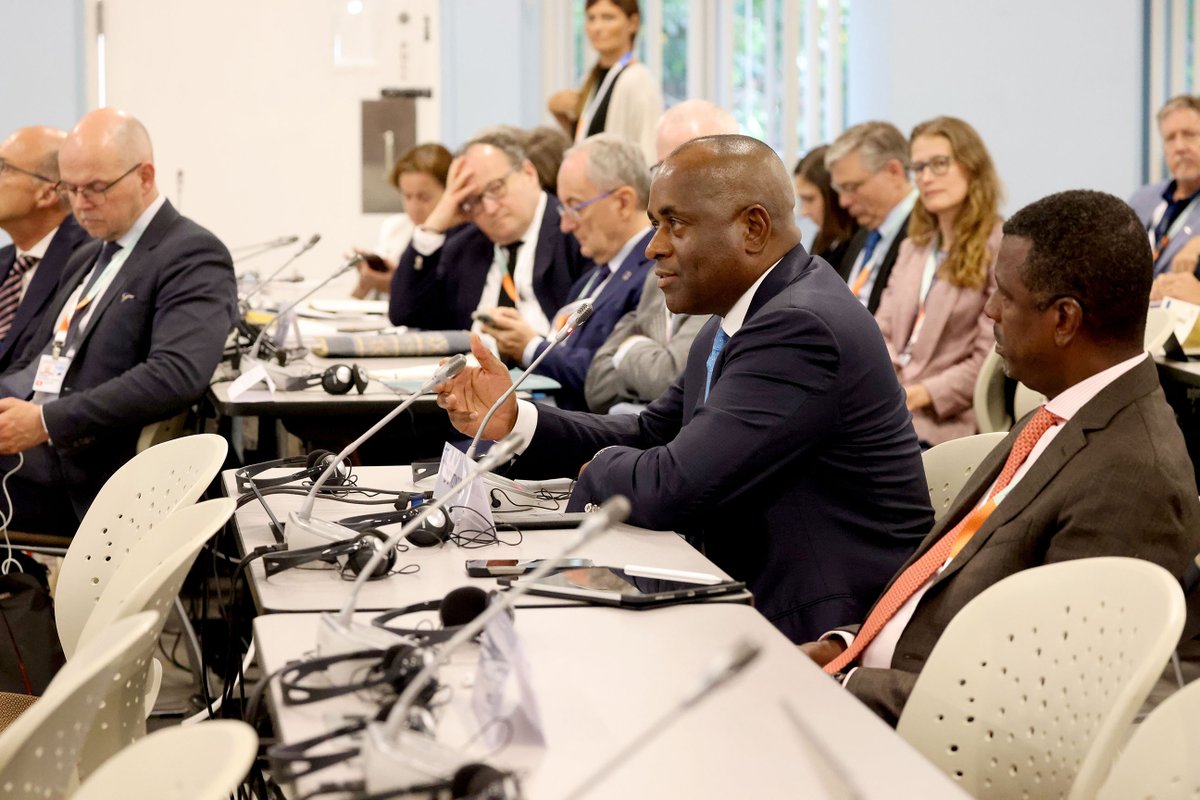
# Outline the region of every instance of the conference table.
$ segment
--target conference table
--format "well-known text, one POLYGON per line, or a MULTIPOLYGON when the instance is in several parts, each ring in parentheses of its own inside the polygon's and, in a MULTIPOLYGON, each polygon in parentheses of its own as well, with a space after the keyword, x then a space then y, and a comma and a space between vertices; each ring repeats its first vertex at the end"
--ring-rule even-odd
MULTIPOLYGON (((934 798, 965 797, 956 785, 800 653, 739 594, 724 602, 707 602, 639 611, 521 597, 512 622, 529 665, 531 686, 539 709, 544 748, 520 737, 487 753, 486 763, 518 774, 526 798, 565 797, 595 770, 603 770, 582 796, 600 798, 642 794, 653 797, 724 798, 734 797, 893 798, 901 786, 907 795, 934 798), (759 648, 759 655, 735 676, 686 709, 677 706, 742 642, 759 648), (650 730, 641 744, 609 764, 626 746, 650 730)), ((342 608, 352 586, 332 569, 293 569, 267 578, 259 561, 247 571, 259 615, 253 625, 257 657, 265 675, 315 653, 320 614, 342 608)), ((465 549, 451 545, 401 552, 397 566, 418 565, 413 574, 396 574, 364 585, 355 619, 364 623, 382 610, 438 598, 462 584, 497 589, 493 579, 466 577, 464 559, 556 557, 579 533, 569 530, 525 530, 517 544, 465 549)), ((605 566, 642 565, 728 576, 674 533, 618 525, 572 554, 605 566)), ((300 706, 285 706, 278 684, 271 684, 268 697, 277 735, 281 742, 298 742, 342 725, 349 718, 377 713, 377 708, 356 694, 300 706)), ((469 710, 480 646, 471 643, 452 656, 438 675, 446 700, 437 734, 449 744, 479 737, 480 726, 469 710)), ((253 502, 235 512, 236 533, 245 552, 274 541, 264 511, 253 502)), ((356 469, 360 486, 414 490, 410 471, 403 466, 356 469)), ((303 778, 293 787, 299 796, 321 785, 361 778, 361 767, 353 761, 303 778)), ((365 510, 322 499, 314 507, 315 515, 329 520, 365 510)), ((304 501, 296 495, 266 496, 280 520, 304 501)), ((405 617, 399 625, 433 618, 428 612, 405 617)), ((233 492, 233 472, 223 475, 227 492, 233 492)), ((516 543, 516 535, 500 531, 499 537, 516 543)))

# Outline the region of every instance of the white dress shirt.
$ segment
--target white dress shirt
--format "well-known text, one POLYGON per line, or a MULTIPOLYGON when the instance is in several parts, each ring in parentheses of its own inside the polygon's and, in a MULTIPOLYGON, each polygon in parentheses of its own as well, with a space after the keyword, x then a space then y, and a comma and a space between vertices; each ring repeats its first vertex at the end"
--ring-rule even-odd
POLYGON ((52 240, 59 228, 57 226, 28 250, 15 248, 16 257, 31 257, 37 260, 22 276, 22 282, 18 299, 23 300, 30 284, 40 264, 45 255, 52 240))
POLYGON ((918 199, 919 193, 914 188, 911 193, 892 209, 878 228, 881 237, 873 251, 869 263, 864 263, 865 249, 861 250, 857 256, 848 278, 847 283, 853 287, 864 268, 870 267, 868 278, 861 288, 858 297, 861 303, 866 306, 872 293, 873 287, 878 276, 878 266, 883 261, 918 199))

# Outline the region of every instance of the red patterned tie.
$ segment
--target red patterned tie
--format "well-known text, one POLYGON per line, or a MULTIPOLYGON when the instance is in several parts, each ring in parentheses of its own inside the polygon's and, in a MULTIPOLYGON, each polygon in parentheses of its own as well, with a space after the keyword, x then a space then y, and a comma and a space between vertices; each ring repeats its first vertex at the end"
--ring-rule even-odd
POLYGON ((828 674, 839 673, 866 649, 886 624, 927 580, 934 576, 947 559, 957 555, 996 507, 995 496, 1006 488, 1037 442, 1048 429, 1062 420, 1042 406, 1029 421, 1018 436, 1005 464, 986 501, 971 511, 950 531, 939 539, 929 550, 897 577, 882 598, 878 601, 849 647, 823 668, 828 674))
POLYGON ((20 305, 22 292, 22 280, 25 273, 37 263, 38 259, 27 254, 17 258, 0 286, 0 342, 4 341, 13 324, 20 305))

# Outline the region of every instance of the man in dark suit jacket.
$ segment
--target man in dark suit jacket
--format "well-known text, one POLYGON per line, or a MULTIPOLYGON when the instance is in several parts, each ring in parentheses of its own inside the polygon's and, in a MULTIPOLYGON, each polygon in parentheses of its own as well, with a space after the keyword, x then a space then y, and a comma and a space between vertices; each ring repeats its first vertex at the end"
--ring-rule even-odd
POLYGON ((402 255, 391 286, 389 316, 394 324, 426 329, 466 329, 472 326, 472 313, 502 305, 513 307, 538 333, 547 334, 552 317, 565 301, 572 285, 591 265, 580 253, 576 240, 561 231, 559 213, 552 196, 542 191, 536 172, 520 141, 507 133, 493 132, 471 139, 451 166, 446 191, 422 226, 415 229, 412 242, 402 255))
MULTIPOLYGON (((728 573, 749 583, 759 609, 789 637, 798 642, 826 622, 859 614, 932 522, 932 515, 915 432, 876 324, 827 265, 804 252, 792 214, 794 201, 787 169, 767 145, 743 135, 700 138, 679 148, 664 163, 651 188, 650 217, 657 231, 648 248, 669 308, 675 313, 716 314, 696 337, 684 374, 640 416, 598 416, 509 403, 496 414, 484 435, 494 440, 514 429, 530 436, 514 468, 523 475, 573 475, 585 463, 571 502, 576 506, 620 494, 632 499, 632 524, 684 532, 728 573)), ((508 381, 501 367, 476 348, 482 369, 466 371, 441 387, 439 401, 460 431, 471 432, 508 381)))
MULTIPOLYGON (((558 196, 563 200, 561 228, 577 238, 582 254, 598 264, 572 286, 567 305, 556 314, 551 327, 556 329, 583 299, 592 302, 593 312, 585 325, 547 354, 535 371, 559 381, 563 388, 555 398, 560 408, 575 409, 587 408, 583 393, 585 380, 594 355, 623 315, 637 307, 645 280, 653 262, 644 252, 652 234, 645 221, 650 179, 640 148, 613 134, 597 134, 567 151, 558 174, 558 196)), ((494 321, 483 324, 483 331, 494 337, 501 355, 527 368, 550 344, 512 309, 498 308, 488 312, 494 321)))
POLYGON ((59 180, 58 154, 66 133, 56 129, 38 126, 19 129, 0 145, 0 226, 14 242, 0 249, 0 372, 11 362, 10 352, 21 350, 36 328, 57 290, 64 265, 77 247, 89 238, 70 215, 68 204, 60 198, 54 186, 59 180))
POLYGON ((840 205, 850 212, 862 229, 851 242, 837 269, 854 293, 873 315, 886 287, 902 241, 906 238, 909 218, 918 195, 908 178, 909 146, 902 134, 890 123, 873 121, 859 124, 847 130, 829 146, 825 159, 840 205))
MULTIPOLYGON (((221 356, 234 316, 237 295, 229 251, 210 233, 183 217, 157 192, 150 139, 139 122, 117 110, 103 109, 86 114, 69 136, 60 153, 61 191, 69 196, 77 220, 99 240, 79 249, 67 265, 62 286, 36 333, 0 379, 0 454, 23 454, 24 463, 8 481, 14 512, 13 528, 38 532, 72 532, 104 481, 133 455, 141 427, 180 412, 202 395, 221 356)), ((17 461, 10 455, 0 467, 7 472, 17 461)))
POLYGON ((1200 548, 1200 507, 1194 473, 1181 434, 1160 387, 1155 365, 1142 348, 1152 260, 1144 230, 1133 211, 1117 198, 1096 192, 1073 191, 1047 197, 1018 212, 1006 223, 996 268, 997 290, 985 309, 996 325, 997 347, 1009 375, 1050 398, 1045 407, 1022 422, 979 466, 946 515, 896 577, 864 623, 803 647, 827 671, 841 674, 846 688, 895 725, 920 671, 946 625, 975 596, 1006 576, 1045 563, 1084 557, 1125 556, 1149 559, 1179 576, 1200 548), (947 562, 935 548, 953 541, 947 562), (968 517, 976 531, 959 538, 968 517), (925 567, 915 566, 927 552, 933 552, 925 567), (899 587, 919 587, 909 594, 899 587))

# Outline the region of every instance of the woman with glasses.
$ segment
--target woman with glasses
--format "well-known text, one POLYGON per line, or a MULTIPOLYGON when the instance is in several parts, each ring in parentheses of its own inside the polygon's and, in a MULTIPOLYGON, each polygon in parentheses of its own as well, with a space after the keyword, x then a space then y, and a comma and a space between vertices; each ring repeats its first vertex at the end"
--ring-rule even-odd
POLYGON ((648 165, 656 161, 655 128, 662 111, 662 99, 658 81, 644 65, 634 59, 633 48, 640 21, 639 0, 585 0, 585 32, 592 47, 599 56, 580 90, 561 91, 551 96, 547 105, 567 134, 578 142, 596 133, 605 132, 616 134, 640 147, 648 165))
POLYGON ((824 161, 828 145, 822 145, 810 151, 796 163, 793 175, 796 194, 801 204, 800 214, 817 224, 818 230, 810 249, 811 254, 821 257, 837 269, 849 249, 850 241, 858 231, 858 226, 847 210, 839 204, 837 195, 832 189, 830 175, 824 161))
POLYGON ((939 117, 915 126, 910 138, 911 168, 920 198, 913 211, 905 241, 875 315, 904 388, 917 434, 925 447, 978 432, 973 409, 974 386, 982 362, 994 345, 992 322, 983 313, 985 303, 995 288, 994 265, 1001 238, 1001 219, 998 212, 1002 191, 992 160, 978 133, 967 123, 954 117, 939 117))
POLYGON ((359 264, 359 280, 352 294, 354 298, 365 298, 374 294, 386 297, 400 257, 408 246, 415 227, 424 223, 445 190, 452 154, 440 144, 422 144, 411 149, 395 162, 388 180, 404 197, 404 212, 387 218, 381 227, 378 241, 373 252, 358 250, 365 260, 359 264))

